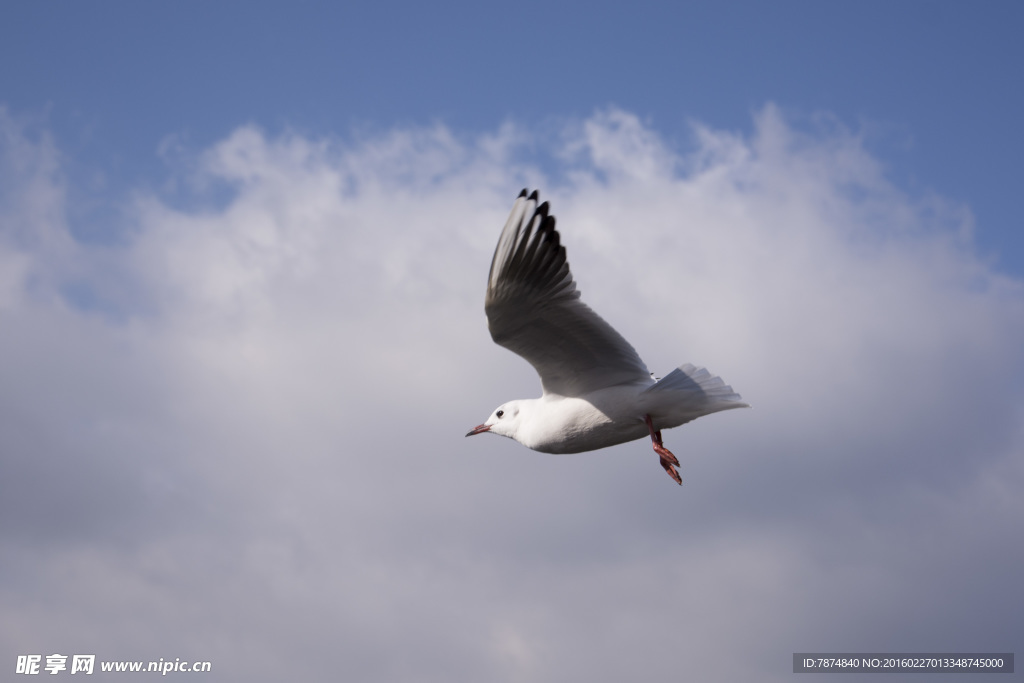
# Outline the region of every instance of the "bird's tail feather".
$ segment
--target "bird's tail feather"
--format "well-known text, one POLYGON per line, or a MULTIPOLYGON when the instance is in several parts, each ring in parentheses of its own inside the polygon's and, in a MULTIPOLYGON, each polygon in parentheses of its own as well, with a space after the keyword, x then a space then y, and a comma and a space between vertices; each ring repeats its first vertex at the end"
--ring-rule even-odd
POLYGON ((749 407, 734 390, 719 377, 710 373, 707 369, 697 367, 691 364, 684 364, 671 372, 646 389, 643 393, 670 392, 686 394, 694 404, 703 406, 701 412, 705 414, 733 408, 749 407))

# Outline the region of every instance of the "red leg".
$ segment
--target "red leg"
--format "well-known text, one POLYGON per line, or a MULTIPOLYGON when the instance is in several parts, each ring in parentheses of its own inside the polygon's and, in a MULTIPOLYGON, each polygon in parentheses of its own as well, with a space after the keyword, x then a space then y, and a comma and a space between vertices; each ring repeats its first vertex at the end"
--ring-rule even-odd
POLYGON ((645 415, 644 419, 650 433, 653 449, 659 456, 661 465, 669 475, 677 484, 682 485, 681 477, 675 467, 680 465, 678 459, 668 449, 664 447, 660 430, 655 430, 650 415, 645 415))

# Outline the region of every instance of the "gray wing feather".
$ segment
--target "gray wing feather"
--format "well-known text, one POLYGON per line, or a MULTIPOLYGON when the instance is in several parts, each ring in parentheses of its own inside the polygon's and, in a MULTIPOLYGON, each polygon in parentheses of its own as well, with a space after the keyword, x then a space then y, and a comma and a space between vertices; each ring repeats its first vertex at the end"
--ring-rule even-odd
POLYGON ((579 396, 604 387, 650 380, 650 373, 631 345, 606 322, 580 300, 553 217, 546 202, 539 204, 536 190, 528 196, 525 188, 518 197, 498 242, 490 269, 485 306, 490 333, 494 342, 525 358, 539 373, 545 394, 579 396))

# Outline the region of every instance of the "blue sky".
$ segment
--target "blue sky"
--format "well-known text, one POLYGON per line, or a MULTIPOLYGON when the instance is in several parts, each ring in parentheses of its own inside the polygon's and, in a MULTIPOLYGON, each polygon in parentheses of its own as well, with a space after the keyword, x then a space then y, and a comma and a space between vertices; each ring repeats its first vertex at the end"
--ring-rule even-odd
POLYGON ((823 112, 861 134, 895 183, 916 193, 931 191, 968 205, 976 217, 978 246, 1007 269, 1022 273, 1024 256, 1017 206, 1017 160, 1024 156, 1024 94, 1014 85, 1024 80, 1024 49, 1016 38, 1024 21, 1019 3, 900 2, 826 3, 785 1, 717 3, 542 3, 492 4, 196 2, 139 5, 127 2, 52 5, 9 3, 0 32, 0 93, 15 114, 42 119, 84 174, 102 173, 113 192, 140 177, 157 184, 166 172, 155 152, 166 136, 178 136, 199 149, 221 138, 242 123, 255 123, 272 132, 290 128, 316 135, 355 135, 359 131, 442 122, 460 133, 488 131, 507 120, 539 128, 610 105, 627 107, 684 148, 689 143, 687 121, 694 118, 728 130, 750 130, 750 113, 773 101, 802 123, 823 112))
POLYGON ((16 3, 7 3, 0 27, 0 557, 0 668, 27 654, 95 654, 98 660, 211 661, 215 680, 502 681, 629 680, 790 681, 793 652, 1022 652, 1024 549, 1015 540, 1024 524, 1024 264, 1018 217, 1022 60, 1020 3, 750 3, 340 6, 312 3, 16 3), (527 185, 550 201, 582 299, 625 336, 657 375, 689 362, 721 375, 753 408, 705 417, 663 436, 681 462, 682 489, 670 482, 644 440, 574 456, 546 456, 495 436, 462 437, 505 400, 537 396, 540 383, 526 362, 491 343, 482 309, 487 267, 513 199, 527 185))

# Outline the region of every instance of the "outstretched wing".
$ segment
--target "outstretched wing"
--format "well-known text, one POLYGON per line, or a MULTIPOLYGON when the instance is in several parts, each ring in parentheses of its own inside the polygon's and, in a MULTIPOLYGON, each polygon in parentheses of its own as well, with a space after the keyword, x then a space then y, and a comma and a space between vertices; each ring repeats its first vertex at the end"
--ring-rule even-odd
POLYGON ((571 273, 547 202, 538 205, 538 192, 529 193, 524 189, 520 194, 501 235, 491 264, 485 306, 490 333, 495 342, 523 357, 534 367, 540 376, 544 393, 565 396, 580 396, 601 388, 650 380, 650 373, 631 345, 581 300, 571 273))

